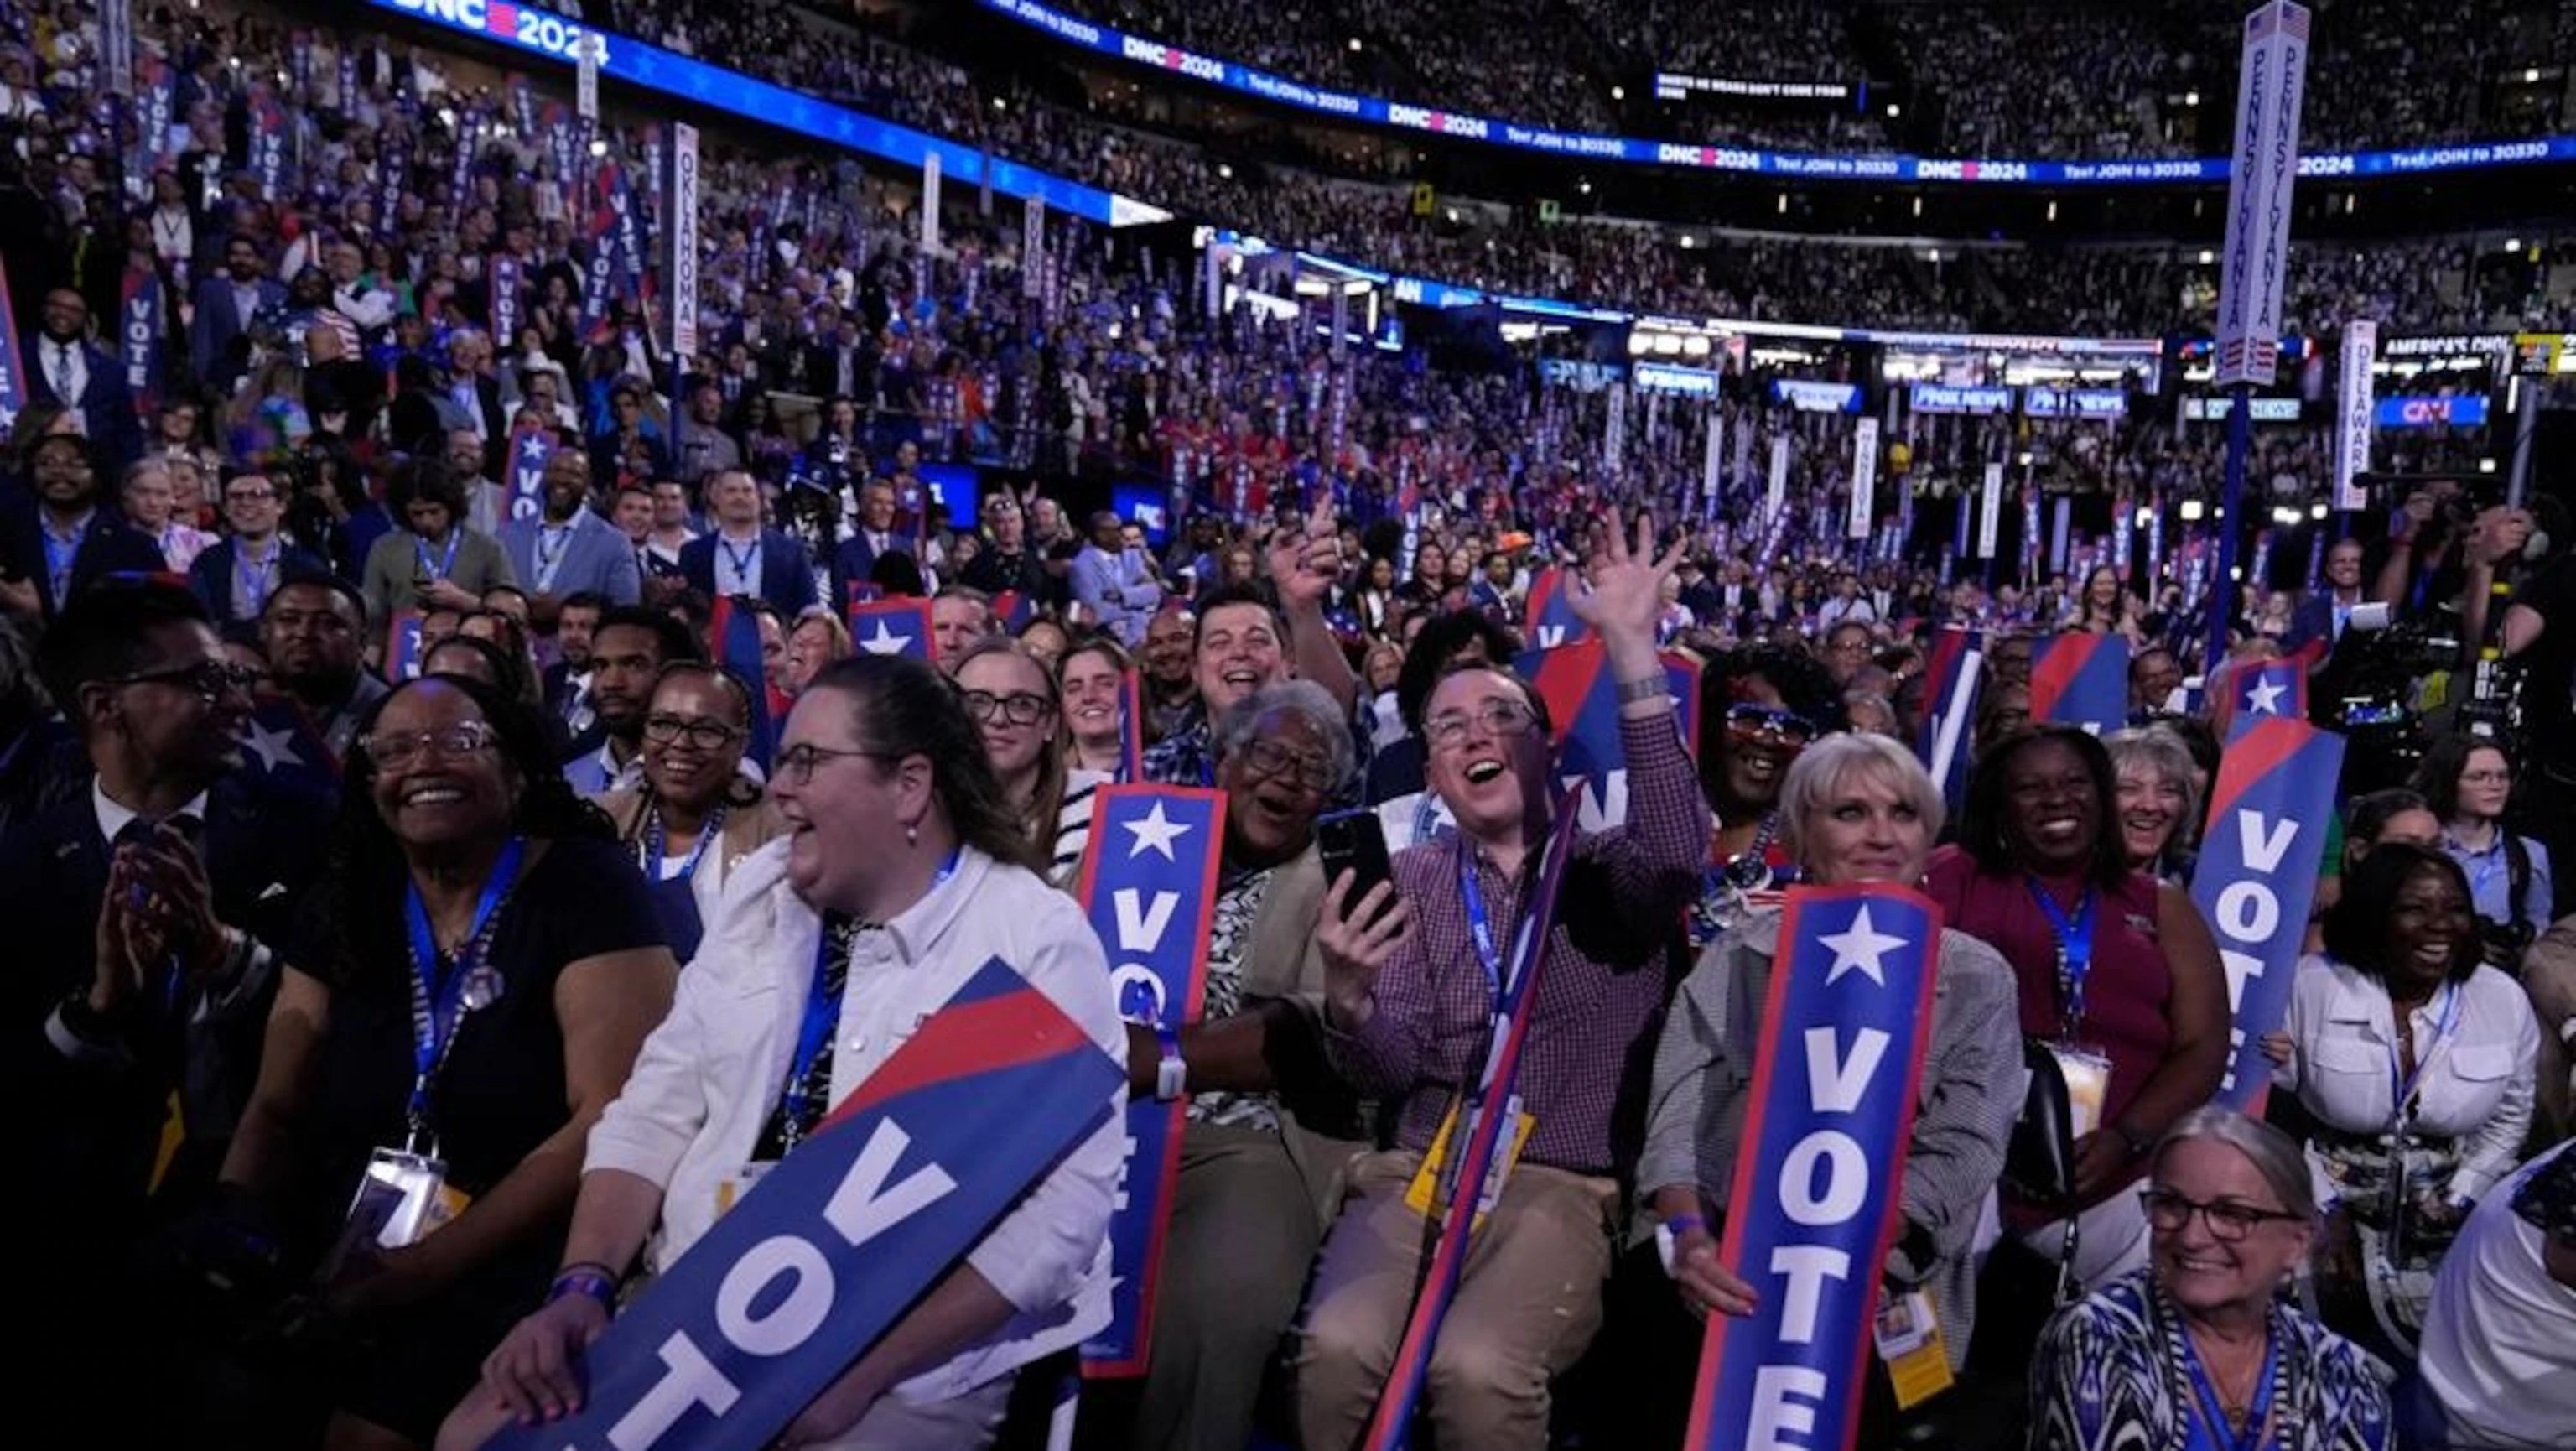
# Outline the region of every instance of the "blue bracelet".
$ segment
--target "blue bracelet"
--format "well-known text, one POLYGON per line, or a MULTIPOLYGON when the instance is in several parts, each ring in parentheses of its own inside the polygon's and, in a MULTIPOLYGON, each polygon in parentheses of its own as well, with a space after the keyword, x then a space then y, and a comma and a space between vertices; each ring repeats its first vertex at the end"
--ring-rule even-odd
POLYGON ((584 1270, 561 1274, 552 1282, 544 1303, 550 1305, 573 1294, 587 1295, 605 1307, 614 1307, 617 1283, 607 1275, 584 1270))

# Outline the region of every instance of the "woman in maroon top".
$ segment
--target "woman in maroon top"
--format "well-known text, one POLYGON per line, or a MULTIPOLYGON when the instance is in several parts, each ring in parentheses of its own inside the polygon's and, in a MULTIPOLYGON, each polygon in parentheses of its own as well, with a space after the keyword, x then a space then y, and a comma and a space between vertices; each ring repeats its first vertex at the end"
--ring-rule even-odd
MULTIPOLYGON (((1926 884, 1949 925, 1988 942, 2014 967, 2022 1031, 2056 1050, 2075 1104, 2079 1239, 2076 1275, 2087 1287, 2145 1265, 2147 1226, 2132 1188, 2146 1169, 2146 1155, 2172 1124, 2213 1097, 2229 1052, 2229 1003, 2214 939, 2186 894, 2127 868, 2115 811, 2116 783, 2108 753, 2097 739, 2074 728, 2050 726, 2004 739, 1979 760, 1971 780, 1958 844, 1934 856, 1926 884)), ((2007 1204, 2007 1220, 2033 1250, 2054 1258, 2064 1231, 2032 1207, 2007 1204)))

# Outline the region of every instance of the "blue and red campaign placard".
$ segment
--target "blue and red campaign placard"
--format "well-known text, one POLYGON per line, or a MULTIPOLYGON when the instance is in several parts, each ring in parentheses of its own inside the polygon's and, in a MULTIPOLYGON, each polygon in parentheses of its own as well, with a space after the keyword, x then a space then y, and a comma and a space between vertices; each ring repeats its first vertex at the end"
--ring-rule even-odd
POLYGON ((2120 729, 2127 719, 2129 648, 2124 637, 2063 631, 2034 641, 2031 671, 2029 711, 2032 721, 2076 726, 2099 735, 2120 729))
MULTIPOLYGON (((1625 821, 1626 772, 1620 734, 1617 683, 1608 667, 1605 646, 1595 638, 1565 646, 1525 651, 1513 662, 1518 673, 1534 687, 1550 713, 1558 754, 1558 785, 1583 787, 1577 810, 1582 830, 1598 831, 1625 821)), ((1697 755, 1700 731, 1700 662, 1683 652, 1665 652, 1662 656, 1685 748, 1697 755)))
MULTIPOLYGON (((1224 830, 1224 793, 1215 790, 1140 784, 1100 788, 1084 864, 1080 898, 1108 954, 1121 1018, 1164 1036, 1199 1021, 1203 1014, 1207 945, 1217 895, 1224 830)), ((1111 1225, 1112 1323, 1082 1347, 1083 1372, 1088 1377, 1139 1377, 1147 1370, 1160 1268, 1179 1167, 1187 1101, 1135 1098, 1125 1111, 1128 1151, 1111 1225)))
POLYGON ((509 521, 543 519, 545 511, 544 473, 556 447, 547 433, 529 429, 514 431, 510 438, 506 468, 508 484, 509 521))
POLYGON ((1562 567, 1550 566, 1537 571, 1532 577, 1524 614, 1524 643, 1532 650, 1552 649, 1591 640, 1591 628, 1576 615, 1570 605, 1570 591, 1583 588, 1582 580, 1562 567))
POLYGON ((851 601, 848 607, 847 622, 854 649, 874 654, 910 656, 928 663, 932 661, 932 612, 929 600, 906 596, 851 601))
POLYGON ((420 673, 421 643, 423 612, 411 609, 395 611, 388 623, 384 656, 383 679, 395 684, 414 678, 420 673))
POLYGON ((1969 763, 1973 753, 1972 727, 1983 680, 1984 632, 1951 626, 1936 632, 1926 659, 1924 720, 1916 743, 1917 753, 1938 786, 1953 818, 1963 808, 1969 763))
POLYGON ((551 1424, 504 1429, 485 1451, 758 1451, 904 1316, 1046 1172, 1103 1123, 1126 1070, 1009 965, 993 958, 836 1109, 816 1134, 757 1180, 750 1193, 656 1279, 584 1355, 588 1397, 581 1412, 551 1424))
POLYGON ((2306 720, 2308 704, 2307 661, 2294 656, 2260 661, 2241 662, 2221 669, 2221 687, 2215 694, 2214 728, 2222 743, 2231 744, 2246 729, 2266 719, 2306 720))
POLYGON ((2270 1083, 2270 1067, 2259 1046, 2262 1036, 2283 1026, 2317 883, 2329 823, 2335 819, 2343 737, 2292 718, 2265 717, 2244 725, 2227 747, 2212 792, 2190 896, 2212 929, 2228 984, 2232 1020, 2230 1066, 2218 1093, 2222 1102, 2244 1108, 2270 1083))
POLYGON ((1757 1308, 1750 1317, 1710 1316, 1686 1446, 1699 1451, 1792 1445, 1817 1451, 1851 1451, 1857 1432, 1884 1262, 1900 1223, 1902 1177, 1928 1041, 1941 920, 1933 902, 1901 885, 1877 884, 1790 889, 1766 1003, 1719 1259, 1756 1288, 1757 1308))

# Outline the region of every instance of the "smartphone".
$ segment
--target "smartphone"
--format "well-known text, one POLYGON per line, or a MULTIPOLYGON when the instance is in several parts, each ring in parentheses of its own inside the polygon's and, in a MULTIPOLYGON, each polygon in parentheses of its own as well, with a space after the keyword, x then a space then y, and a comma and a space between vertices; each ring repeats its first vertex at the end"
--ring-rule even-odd
POLYGON ((1379 883, 1393 881, 1391 863, 1381 822, 1373 811, 1363 808, 1326 814, 1318 819, 1315 832, 1328 890, 1348 870, 1356 876, 1344 900, 1346 921, 1354 908, 1379 883))

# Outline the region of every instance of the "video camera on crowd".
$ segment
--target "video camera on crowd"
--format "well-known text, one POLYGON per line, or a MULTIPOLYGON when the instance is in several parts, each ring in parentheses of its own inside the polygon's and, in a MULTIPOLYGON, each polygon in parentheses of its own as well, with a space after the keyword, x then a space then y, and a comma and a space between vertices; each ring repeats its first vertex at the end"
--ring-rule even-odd
POLYGON ((2491 738, 2519 754, 2523 724, 2519 695, 2521 666, 2502 660, 2478 660, 2463 668, 2466 647, 2457 611, 2445 608, 2419 618, 2391 620, 2385 607, 2364 606, 2353 613, 2343 638, 2317 681, 2318 723, 2342 732, 2347 740, 2344 775, 2346 796, 2406 783, 2432 739, 2425 715, 2417 706, 2423 678, 2450 671, 2452 687, 2445 705, 2449 731, 2491 738))

